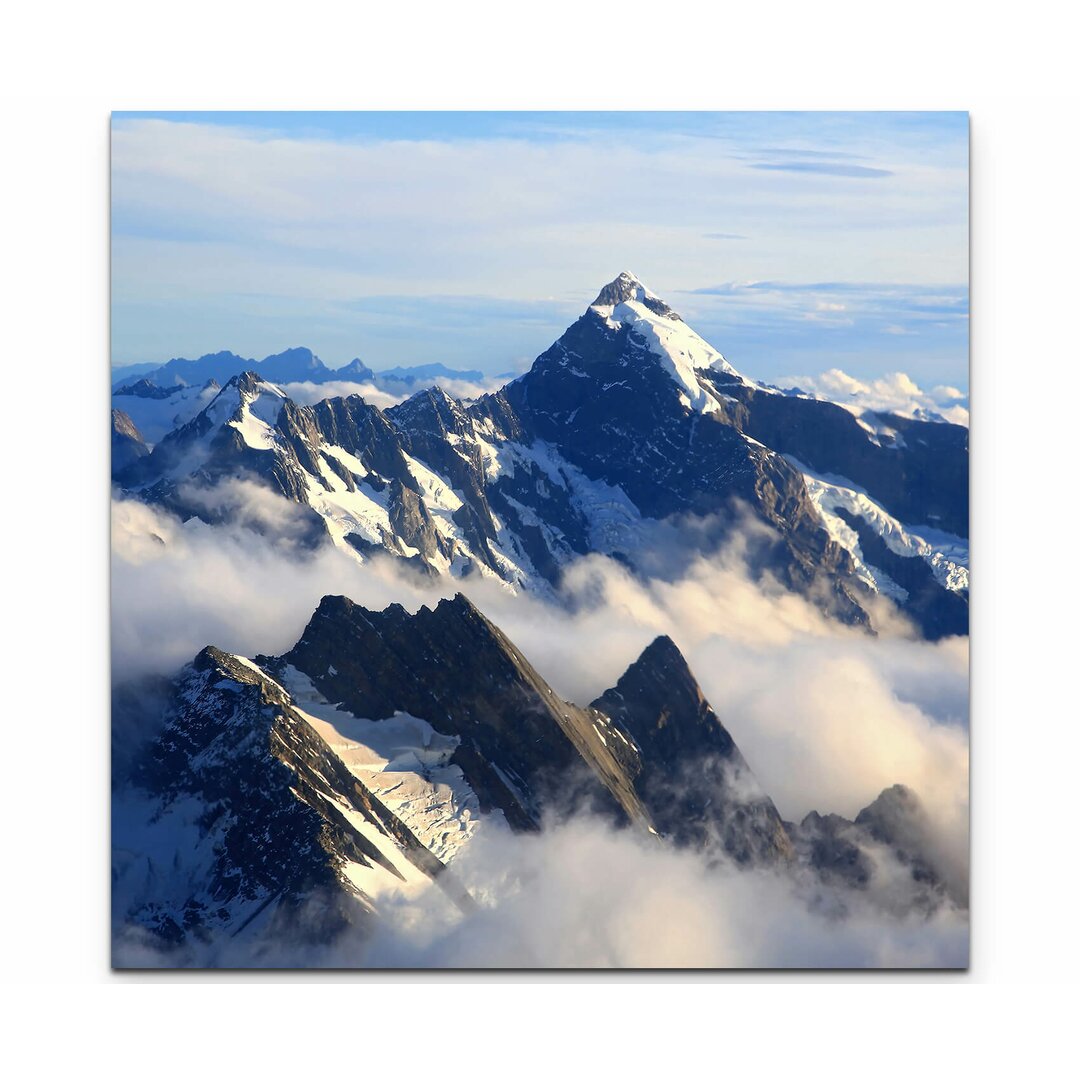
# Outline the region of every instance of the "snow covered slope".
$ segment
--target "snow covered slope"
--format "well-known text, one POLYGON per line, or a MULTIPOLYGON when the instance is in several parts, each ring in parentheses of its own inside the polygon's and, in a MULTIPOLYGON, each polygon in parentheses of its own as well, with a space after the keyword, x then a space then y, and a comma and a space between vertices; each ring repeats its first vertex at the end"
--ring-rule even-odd
POLYGON ((295 704, 283 687, 254 662, 207 647, 181 674, 162 731, 113 799, 114 923, 144 931, 163 944, 231 939, 247 931, 253 934, 273 923, 290 925, 302 907, 318 902, 323 912, 319 925, 308 930, 319 939, 361 922, 379 897, 419 887, 440 875, 443 863, 347 768, 339 741, 295 704))
POLYGON ((174 429, 187 423, 211 401, 221 388, 216 381, 210 380, 200 386, 177 386, 159 387, 143 379, 113 392, 113 405, 127 413, 148 443, 152 445, 158 442, 174 429))

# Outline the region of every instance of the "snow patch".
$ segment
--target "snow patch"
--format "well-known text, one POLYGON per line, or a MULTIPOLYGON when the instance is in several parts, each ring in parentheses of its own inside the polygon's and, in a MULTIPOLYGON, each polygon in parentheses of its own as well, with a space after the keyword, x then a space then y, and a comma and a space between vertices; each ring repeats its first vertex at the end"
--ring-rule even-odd
POLYGON ((816 473, 791 455, 783 455, 802 474, 810 497, 830 536, 850 552, 855 559, 860 576, 879 591, 899 599, 906 599, 906 593, 882 572, 864 564, 856 533, 836 512, 839 508, 864 520, 895 554, 906 557, 919 556, 928 562, 936 580, 951 591, 963 591, 969 589, 969 545, 963 538, 931 527, 906 525, 891 515, 864 490, 847 478, 816 473))

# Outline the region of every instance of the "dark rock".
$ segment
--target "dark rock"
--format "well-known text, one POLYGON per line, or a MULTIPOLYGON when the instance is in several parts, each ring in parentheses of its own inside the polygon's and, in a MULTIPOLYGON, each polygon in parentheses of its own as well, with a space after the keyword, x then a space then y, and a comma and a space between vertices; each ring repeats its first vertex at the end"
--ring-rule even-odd
MULTIPOLYGON (((632 769, 636 788, 660 832, 680 844, 706 851, 717 845, 740 864, 768 862, 791 856, 792 848, 776 808, 760 788, 726 728, 709 705, 676 646, 669 637, 658 637, 610 690, 592 703, 592 707, 609 716, 632 740, 633 759, 626 764, 632 769)), ((617 732, 608 739, 618 747, 621 735, 617 732)))

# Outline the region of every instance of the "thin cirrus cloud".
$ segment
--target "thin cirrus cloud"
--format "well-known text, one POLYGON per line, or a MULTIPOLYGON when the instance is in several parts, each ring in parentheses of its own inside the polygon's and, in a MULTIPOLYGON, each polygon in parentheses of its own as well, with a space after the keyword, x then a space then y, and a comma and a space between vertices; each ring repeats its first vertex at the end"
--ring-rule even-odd
POLYGON ((785 162, 754 163, 751 167, 755 169, 787 172, 816 174, 828 176, 854 178, 860 179, 889 177, 895 175, 891 170, 833 162, 803 161, 789 161, 785 162))
POLYGON ((669 299, 706 339, 716 342, 731 362, 748 374, 774 384, 794 371, 824 371, 838 366, 871 380, 902 370, 922 384, 967 386, 968 292, 966 285, 871 282, 833 282, 733 281, 706 286, 669 299), (799 365, 781 371, 784 361, 799 365))

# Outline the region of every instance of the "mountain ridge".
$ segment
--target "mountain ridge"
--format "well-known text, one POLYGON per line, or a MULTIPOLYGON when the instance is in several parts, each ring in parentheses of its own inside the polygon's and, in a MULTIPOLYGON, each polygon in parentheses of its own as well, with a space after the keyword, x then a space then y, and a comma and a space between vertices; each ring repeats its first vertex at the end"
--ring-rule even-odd
POLYGON ((469 913, 477 904, 454 870, 454 862, 487 829, 528 834, 564 814, 588 809, 616 828, 635 829, 646 843, 698 849, 710 859, 864 889, 876 879, 873 850, 889 850, 911 876, 913 894, 923 907, 944 903, 945 893, 925 844, 924 811, 908 788, 889 788, 852 822, 810 814, 799 826, 784 823, 706 700, 673 640, 661 636, 646 646, 613 687, 585 709, 558 698, 507 636, 460 593, 410 614, 396 604, 375 612, 340 596, 324 596, 296 645, 282 656, 247 659, 207 645, 177 676, 163 723, 114 790, 114 926, 148 934, 155 950, 220 949, 239 939, 256 956, 264 940, 285 934, 294 945, 331 943, 347 931, 369 936, 384 902, 436 886, 445 903, 469 913), (581 793, 607 792, 612 801, 581 801, 581 793), (706 766, 687 789, 687 764, 706 766), (651 815, 671 819, 672 829, 658 829, 651 815), (492 779, 502 787, 499 797, 483 787, 492 779), (583 786, 568 792, 575 768, 583 786))
POLYGON ((779 393, 746 379, 636 279, 625 273, 602 289, 595 303, 521 377, 467 404, 438 388, 426 388, 385 412, 355 395, 301 407, 290 401, 261 418, 254 402, 285 397, 255 371, 232 377, 198 416, 166 435, 147 457, 116 472, 121 488, 187 516, 204 514, 183 491, 242 473, 252 475, 310 513, 312 527, 361 559, 383 551, 432 574, 480 573, 518 588, 557 592, 564 568, 581 556, 598 552, 632 564, 646 556, 650 523, 693 519, 708 525, 695 541, 704 555, 739 531, 742 512, 766 526, 751 569, 776 576, 786 587, 811 596, 832 617, 869 627, 875 593, 889 595, 930 637, 966 630, 966 547, 967 431, 948 425, 907 421, 904 436, 882 437, 838 405, 779 393), (931 576, 907 572, 911 557, 931 565, 931 576), (851 488, 829 488, 821 476, 837 476, 851 488), (867 528, 855 527, 843 516, 853 512, 867 528), (914 594, 897 577, 919 581, 914 594))

